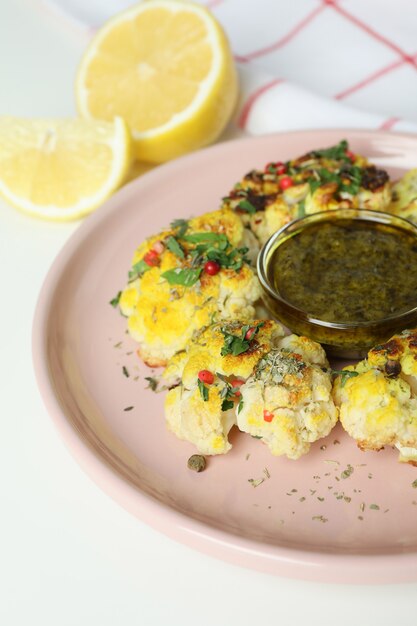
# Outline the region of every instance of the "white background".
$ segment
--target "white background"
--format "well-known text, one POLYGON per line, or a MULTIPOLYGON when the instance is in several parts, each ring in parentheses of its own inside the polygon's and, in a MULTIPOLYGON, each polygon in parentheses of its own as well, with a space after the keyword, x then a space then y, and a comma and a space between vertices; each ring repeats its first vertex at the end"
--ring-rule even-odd
MULTIPOLYGON (((33 376, 30 345, 32 317, 37 296, 46 272, 61 247, 77 226, 44 223, 26 217, 0 203, 1 359, 0 363, 1 415, 0 458, 1 501, 0 515, 0 623, 5 626, 24 625, 60 626, 121 625, 129 624, 184 626, 271 624, 348 625, 352 624, 385 626, 404 621, 414 623, 417 585, 379 586, 340 586, 294 581, 240 569, 195 552, 157 533, 128 514, 97 488, 71 458, 42 405, 33 376)), ((35 116, 60 116, 74 114, 73 81, 76 67, 84 45, 82 38, 58 20, 42 13, 27 0, 0 0, 0 114, 35 116)))

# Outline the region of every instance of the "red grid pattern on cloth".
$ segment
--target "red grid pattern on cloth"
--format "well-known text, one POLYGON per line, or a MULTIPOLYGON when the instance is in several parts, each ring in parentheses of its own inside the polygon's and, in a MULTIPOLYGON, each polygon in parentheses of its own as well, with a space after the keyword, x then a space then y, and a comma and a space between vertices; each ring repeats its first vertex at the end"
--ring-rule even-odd
MULTIPOLYGON (((349 85, 340 92, 333 94, 334 99, 341 100, 386 75, 407 64, 417 71, 417 54, 409 55, 396 43, 377 31, 369 24, 349 11, 342 5, 340 0, 317 0, 316 6, 299 20, 287 33, 276 41, 264 47, 252 51, 243 55, 235 54, 236 61, 245 64, 284 47, 295 38, 300 36, 304 29, 310 25, 313 20, 317 20, 326 11, 333 11, 356 27, 370 38, 381 44, 397 55, 399 58, 379 69, 370 73, 354 84, 349 85)), ((244 128, 253 106, 263 94, 283 80, 269 80, 263 85, 254 90, 247 98, 243 105, 238 122, 239 127, 244 128)), ((392 128, 401 118, 394 116, 390 116, 383 123, 381 128, 388 129, 392 128)), ((207 3, 208 7, 215 10, 217 6, 226 4, 227 0, 213 0, 207 3)))
POLYGON ((283 37, 274 43, 266 47, 254 51, 240 58, 242 62, 248 62, 280 48, 286 45, 290 41, 299 33, 320 13, 324 10, 325 6, 321 6, 319 5, 305 17, 283 37))

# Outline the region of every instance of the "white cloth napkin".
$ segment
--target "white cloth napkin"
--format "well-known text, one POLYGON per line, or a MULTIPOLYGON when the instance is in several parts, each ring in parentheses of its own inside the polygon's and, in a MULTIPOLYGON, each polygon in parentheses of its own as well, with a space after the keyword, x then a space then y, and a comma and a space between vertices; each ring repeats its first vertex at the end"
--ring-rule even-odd
MULTIPOLYGON (((417 132, 417 6, 415 0, 398 0, 388 3, 375 0, 201 0, 222 24, 229 37, 241 77, 241 103, 235 122, 235 131, 253 134, 308 128, 342 127, 391 129, 417 132)), ((40 4, 62 15, 88 37, 108 18, 135 3, 130 0, 38 0, 40 4)))

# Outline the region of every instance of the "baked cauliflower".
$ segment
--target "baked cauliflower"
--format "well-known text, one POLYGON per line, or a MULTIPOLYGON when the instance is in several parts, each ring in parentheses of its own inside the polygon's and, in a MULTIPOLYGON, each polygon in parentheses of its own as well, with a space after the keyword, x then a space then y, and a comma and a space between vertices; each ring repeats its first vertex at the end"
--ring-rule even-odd
MULTIPOLYGON (((241 316, 249 318, 255 316, 254 304, 261 295, 260 284, 248 256, 250 251, 245 242, 246 232, 239 218, 232 210, 225 209, 206 214, 188 221, 178 220, 172 223, 170 228, 146 240, 135 252, 127 285, 120 295, 119 304, 122 314, 128 318, 128 332, 139 344, 138 353, 144 362, 151 366, 164 366, 170 357, 183 349, 195 331, 211 323, 215 318, 232 319, 241 316)), ((251 251, 256 255, 257 249, 251 251)))
POLYGON ((275 232, 290 221, 312 213, 339 208, 365 208, 381 211, 385 210, 391 200, 391 189, 388 175, 384 170, 378 169, 363 157, 352 153, 346 141, 341 141, 338 145, 320 150, 314 150, 300 157, 287 162, 269 163, 263 171, 253 170, 246 175, 223 200, 223 206, 234 209, 241 217, 244 223, 256 236, 262 244, 275 232))
POLYGON ((312 442, 328 435, 337 422, 338 413, 331 395, 332 385, 326 356, 320 345, 307 338, 291 335, 286 337, 274 348, 258 361, 253 373, 241 388, 243 406, 237 417, 237 423, 240 430, 261 438, 274 456, 285 455, 291 459, 297 459, 308 452, 312 442))
POLYGON ((393 185, 392 190, 392 202, 388 208, 389 212, 413 222, 417 223, 417 169, 412 169, 405 174, 400 180, 393 185))
POLYGON ((201 453, 214 455, 229 452, 231 445, 228 440, 228 433, 236 422, 240 430, 263 439, 274 455, 285 454, 294 460, 308 451, 311 442, 328 434, 337 421, 337 411, 331 397, 331 380, 324 351, 318 344, 306 338, 293 335, 285 337, 282 326, 272 320, 253 320, 248 322, 236 321, 222 321, 207 328, 188 344, 185 351, 172 358, 163 374, 167 386, 175 385, 166 396, 165 409, 168 428, 178 437, 194 444, 201 453))
POLYGON ((210 455, 223 454, 231 449, 227 434, 236 422, 237 407, 240 400, 240 387, 251 374, 259 359, 270 351, 284 334, 282 326, 271 320, 256 320, 245 323, 238 321, 222 321, 211 326, 199 333, 186 347, 185 351, 173 356, 162 376, 168 386, 177 385, 168 392, 165 403, 165 410, 167 426, 178 438, 192 442, 201 453, 210 455))
POLYGON ((389 341, 370 350, 366 359, 353 366, 348 366, 336 380, 333 393, 336 404, 340 407, 340 419, 345 430, 355 439, 362 450, 380 450, 386 445, 395 445, 400 451, 399 460, 417 465, 417 329, 412 329, 393 336, 389 341))

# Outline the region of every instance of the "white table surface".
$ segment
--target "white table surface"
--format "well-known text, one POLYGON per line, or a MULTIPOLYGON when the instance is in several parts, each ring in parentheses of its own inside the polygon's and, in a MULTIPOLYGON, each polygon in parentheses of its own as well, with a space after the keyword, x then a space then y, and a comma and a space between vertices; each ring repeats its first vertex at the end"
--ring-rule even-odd
MULTIPOLYGON (((293 624, 386 625, 411 619, 416 605, 417 584, 381 586, 340 586, 296 581, 262 574, 230 565, 193 551, 161 535, 131 516, 98 489, 73 460, 43 407, 34 378, 31 355, 31 327, 34 308, 43 279, 56 254, 78 225, 62 225, 33 220, 0 203, 0 269, 2 301, 2 329, 0 375, 3 405, 0 445, 1 506, 0 521, 0 623, 6 626, 22 625, 65 626, 140 624, 150 626, 168 623, 172 626, 205 625, 293 624)), ((0 113, 29 116, 62 116, 74 114, 73 81, 76 67, 84 46, 82 38, 58 20, 42 13, 28 0, 0 0, 0 113)))

